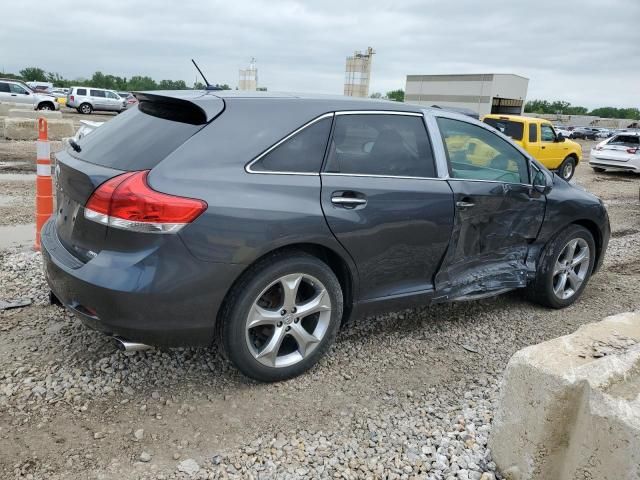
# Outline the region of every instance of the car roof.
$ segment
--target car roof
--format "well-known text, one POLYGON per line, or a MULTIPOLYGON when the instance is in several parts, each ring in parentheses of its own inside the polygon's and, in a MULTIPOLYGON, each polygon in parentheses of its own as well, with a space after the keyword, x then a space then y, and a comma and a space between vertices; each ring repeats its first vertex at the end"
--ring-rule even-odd
POLYGON ((488 114, 483 117, 483 119, 487 118, 494 119, 499 119, 513 121, 522 122, 527 121, 531 123, 551 123, 550 121, 543 118, 523 116, 522 115, 502 114, 488 114))
POLYGON ((131 92, 136 96, 149 99, 164 97, 190 102, 201 108, 209 119, 218 114, 220 102, 244 102, 253 100, 270 101, 276 102, 280 101, 308 103, 310 108, 316 110, 320 107, 326 112, 346 110, 353 111, 361 110, 396 111, 420 113, 424 110, 438 110, 423 106, 385 100, 332 95, 301 93, 222 90, 155 90, 153 91, 137 91, 131 92))

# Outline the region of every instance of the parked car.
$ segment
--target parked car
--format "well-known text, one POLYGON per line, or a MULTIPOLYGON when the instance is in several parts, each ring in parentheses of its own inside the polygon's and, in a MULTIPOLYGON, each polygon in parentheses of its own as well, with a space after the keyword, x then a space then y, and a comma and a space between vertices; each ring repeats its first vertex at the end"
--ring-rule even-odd
POLYGON ((129 108, 134 105, 138 103, 137 99, 136 98, 132 93, 128 92, 118 92, 118 95, 126 100, 127 108, 129 108))
POLYGON ((560 126, 553 126, 554 132, 555 130, 556 135, 558 135, 562 134, 563 137, 569 139, 573 138, 572 137, 572 131, 567 128, 568 127, 560 126))
POLYGON ((120 112, 126 110, 126 101, 113 91, 105 89, 88 87, 71 87, 67 95, 66 106, 76 109, 79 113, 88 114, 94 111, 111 111, 120 112))
POLYGON ((53 95, 58 103, 62 106, 66 105, 66 100, 68 92, 68 89, 62 88, 55 88, 51 91, 51 95, 53 95))
POLYGON ((0 79, 0 102, 9 102, 32 105, 35 110, 59 110, 59 105, 55 100, 54 96, 44 93, 35 92, 29 88, 27 84, 18 80, 8 79, 0 79))
POLYGON ((571 179, 582 156, 582 150, 579 144, 567 139, 563 135, 559 135, 548 121, 539 118, 510 115, 491 114, 484 117, 484 122, 508 136, 526 150, 549 169, 557 171, 566 181, 571 179))
POLYGON ((64 304, 86 324, 116 338, 122 349, 140 349, 150 345, 208 345, 217 340, 239 371, 261 381, 277 381, 297 375, 314 365, 330 346, 341 324, 362 315, 419 305, 487 297, 524 287, 534 301, 552 308, 564 308, 579 299, 591 275, 601 267, 610 234, 608 215, 600 199, 552 174, 524 149, 491 127, 462 114, 400 103, 362 99, 208 91, 137 93, 139 105, 103 125, 57 155, 54 173, 58 208, 42 230, 42 254, 53 301, 64 304), (477 164, 469 145, 493 155, 487 164, 477 164))
POLYGON ((640 132, 627 132, 617 134, 610 138, 599 143, 591 149, 589 164, 595 172, 603 172, 608 169, 620 171, 626 171, 640 173, 640 132))
POLYGON ((577 127, 572 130, 572 138, 579 139, 584 139, 595 140, 598 130, 587 127, 577 127))

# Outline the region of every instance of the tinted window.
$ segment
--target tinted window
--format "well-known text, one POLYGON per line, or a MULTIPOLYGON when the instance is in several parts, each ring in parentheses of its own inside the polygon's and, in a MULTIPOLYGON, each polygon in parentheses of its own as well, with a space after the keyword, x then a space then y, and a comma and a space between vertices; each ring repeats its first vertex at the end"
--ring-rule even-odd
POLYGON ((86 94, 86 89, 82 88, 77 88, 76 91, 77 95, 81 96, 85 96, 86 94))
POLYGON ((529 142, 537 142, 538 140, 537 124, 529 124, 529 142))
POLYGON ((438 123, 446 148, 449 162, 450 174, 453 178, 499 181, 511 183, 528 183, 529 177, 527 159, 513 146, 498 136, 481 127, 465 122, 443 118, 438 118, 438 123))
POLYGON ((2 82, 0 82, 0 92, 10 92, 9 84, 2 82))
POLYGON ((305 128, 281 144, 250 167, 255 171, 292 172, 319 173, 322 164, 331 127, 331 118, 325 118, 305 128))
POLYGON ((483 122, 488 124, 505 135, 516 140, 522 140, 523 136, 524 124, 521 122, 519 122, 503 119, 486 118, 483 122))
MULTIPOLYGON (((100 127, 78 141, 81 151, 76 153, 72 148, 67 151, 72 155, 92 163, 122 170, 136 170, 152 168, 204 126, 174 121, 144 113, 138 107, 130 109, 107 122, 100 127)), ((158 116, 163 112, 153 112, 158 116)))
POLYGON ((640 136, 634 135, 619 135, 612 138, 608 143, 610 145, 616 145, 633 146, 637 147, 640 143, 640 136))
POLYGON ((434 158, 422 116, 371 114, 369 115, 336 115, 334 131, 326 171, 337 173, 360 174, 392 176, 435 177, 434 158))
POLYGON ((556 136, 555 133, 552 128, 551 125, 547 124, 541 124, 541 137, 542 141, 547 142, 551 142, 555 141, 556 136))
POLYGON ((10 89, 12 93, 19 94, 23 94, 27 93, 26 89, 19 85, 15 84, 9 84, 10 89))
POLYGON ((90 92, 90 96, 95 97, 99 97, 104 98, 105 96, 105 92, 101 90, 95 90, 91 89, 90 92))

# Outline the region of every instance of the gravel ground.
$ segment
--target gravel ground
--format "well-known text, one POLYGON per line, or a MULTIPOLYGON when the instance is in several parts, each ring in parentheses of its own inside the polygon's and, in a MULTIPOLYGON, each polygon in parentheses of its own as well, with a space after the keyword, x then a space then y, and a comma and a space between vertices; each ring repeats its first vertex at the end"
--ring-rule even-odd
POLYGON ((256 384, 238 375, 214 348, 158 350, 126 354, 116 351, 105 337, 86 329, 60 308, 48 305, 39 255, 30 251, 0 250, 0 299, 33 298, 32 306, 0 312, 0 478, 66 479, 303 478, 378 478, 483 479, 500 478, 486 446, 503 369, 510 356, 519 348, 574 331, 579 325, 598 320, 607 315, 640 308, 637 286, 640 282, 640 205, 638 197, 639 176, 616 174, 595 174, 583 164, 578 169, 576 181, 605 199, 611 218, 613 233, 603 270, 592 279, 581 300, 564 311, 552 311, 528 303, 518 291, 492 299, 416 309, 368 319, 342 330, 329 353, 312 372, 293 380, 275 385, 256 384))

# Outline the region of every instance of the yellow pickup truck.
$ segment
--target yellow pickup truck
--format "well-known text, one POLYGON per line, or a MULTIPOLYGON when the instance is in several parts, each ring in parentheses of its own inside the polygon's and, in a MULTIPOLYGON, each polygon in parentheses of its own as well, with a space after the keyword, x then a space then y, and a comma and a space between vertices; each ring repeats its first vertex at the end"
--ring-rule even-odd
POLYGON ((509 137, 525 149, 535 158, 548 168, 555 171, 566 180, 571 179, 582 156, 581 146, 576 142, 565 138, 554 130, 553 126, 546 120, 538 118, 510 115, 491 114, 484 117, 483 121, 509 137))

